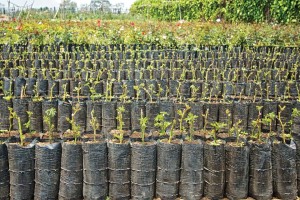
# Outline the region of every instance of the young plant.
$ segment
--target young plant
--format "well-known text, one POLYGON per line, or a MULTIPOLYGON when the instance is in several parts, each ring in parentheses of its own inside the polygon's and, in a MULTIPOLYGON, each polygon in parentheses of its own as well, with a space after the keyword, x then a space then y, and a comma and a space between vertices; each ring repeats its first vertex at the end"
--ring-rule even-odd
POLYGON ((81 126, 76 123, 75 118, 76 114, 81 110, 80 105, 78 102, 75 106, 75 107, 72 108, 73 112, 72 111, 71 119, 67 117, 66 119, 71 125, 72 132, 74 137, 74 143, 76 143, 79 136, 80 136, 80 132, 81 126))
POLYGON ((18 129, 20 140, 20 145, 23 146, 24 146, 25 135, 23 133, 22 128, 21 119, 17 114, 17 113, 12 110, 14 109, 10 107, 8 108, 11 114, 12 118, 12 119, 16 119, 18 123, 18 129))
POLYGON ((99 82, 101 81, 97 81, 93 79, 90 79, 90 84, 86 84, 89 88, 91 94, 90 96, 92 101, 95 101, 96 98, 101 98, 102 96, 101 94, 97 93, 96 89, 95 89, 97 84, 101 83, 99 82))
POLYGON ((20 99, 23 99, 26 95, 26 89, 27 85, 25 85, 21 87, 21 90, 20 99))
POLYGON ((63 92, 64 90, 63 95, 63 101, 66 101, 66 98, 69 96, 67 92, 67 83, 63 84, 62 88, 63 86, 63 92))
POLYGON ((259 113, 257 119, 252 121, 251 124, 253 128, 252 131, 252 137, 256 138, 259 141, 257 142, 261 142, 261 129, 262 121, 261 117, 262 115, 261 111, 263 107, 264 106, 256 106, 256 110, 257 109, 259 113))
POLYGON ((233 124, 233 125, 229 130, 229 135, 232 135, 230 136, 235 135, 236 137, 236 143, 240 143, 240 138, 241 130, 242 130, 240 126, 240 125, 242 122, 242 120, 238 120, 237 122, 233 124))
POLYGON ((229 109, 225 109, 227 110, 225 111, 227 116, 227 129, 229 132, 229 137, 233 136, 232 135, 230 131, 229 130, 231 129, 232 123, 231 117, 231 113, 229 109))
POLYGON ((127 97, 128 91, 128 89, 126 84, 123 84, 122 87, 122 95, 120 97, 121 102, 126 102, 128 99, 128 95, 127 97))
POLYGON ((153 83, 152 85, 151 83, 149 86, 149 89, 144 88, 145 91, 149 97, 151 103, 152 101, 153 103, 153 94, 155 94, 154 87, 153 83))
POLYGON ((47 110, 46 109, 44 117, 42 118, 44 118, 44 122, 46 123, 48 127, 48 130, 49 140, 51 144, 53 141, 53 136, 54 128, 53 119, 56 114, 56 110, 55 108, 51 108, 47 110))
POLYGON ((182 83, 180 82, 179 81, 178 87, 176 89, 177 93, 176 91, 176 97, 178 101, 179 99, 179 102, 182 102, 181 88, 182 83))
POLYGON ((161 113, 157 115, 154 120, 155 124, 154 125, 155 127, 159 127, 160 129, 160 136, 164 136, 166 134, 166 130, 171 124, 171 122, 169 122, 165 121, 165 116, 168 114, 165 112, 159 112, 161 113))
POLYGON ((77 101, 80 102, 80 94, 81 88, 80 84, 81 84, 80 81, 78 87, 75 87, 74 90, 76 91, 77 97, 77 101))
POLYGON ((189 126, 189 135, 190 133, 189 137, 189 141, 192 141, 194 137, 194 126, 195 120, 199 117, 195 115, 190 112, 186 118, 185 119, 186 123, 187 122, 189 126))
POLYGON ((202 113, 202 116, 204 119, 203 118, 204 122, 203 130, 206 131, 207 126, 208 122, 208 115, 209 111, 208 107, 203 115, 202 113))
POLYGON ((142 90, 145 86, 145 84, 143 83, 139 84, 141 85, 136 85, 133 87, 136 92, 136 100, 140 100, 139 99, 141 92, 141 88, 142 90))
POLYGON ((111 101, 112 99, 112 86, 114 79, 111 79, 111 81, 108 81, 109 79, 106 81, 106 85, 107 87, 105 93, 105 100, 107 101, 111 101))
POLYGON ((100 125, 99 124, 97 119, 94 114, 94 108, 91 112, 91 118, 90 122, 93 129, 94 141, 96 141, 96 137, 97 131, 98 130, 100 125))
POLYGON ((213 138, 213 140, 212 144, 215 145, 219 145, 221 141, 217 139, 217 135, 222 128, 226 127, 226 125, 227 124, 218 122, 215 122, 211 123, 211 125, 213 128, 212 132, 211 130, 210 132, 213 138))
POLYGON ((148 119, 147 117, 143 117, 143 113, 141 109, 141 112, 140 123, 142 138, 142 142, 144 145, 145 138, 145 134, 147 125, 148 119))
POLYGON ((271 85, 267 84, 266 89, 266 100, 269 100, 270 86, 271 85))
POLYGON ((283 111, 285 110, 286 106, 283 106, 279 105, 279 109, 277 118, 280 124, 281 128, 281 136, 283 140, 284 143, 286 143, 287 134, 285 134, 285 128, 287 124, 288 123, 283 123, 282 117, 281 116, 283 111))
MULTIPOLYGON (((4 91, 4 97, 3 98, 8 101, 9 101, 13 98, 12 89, 12 81, 14 80, 10 79, 9 82, 10 82, 9 85, 9 91, 4 91)), ((298 90, 298 87, 297 88, 298 90)))
POLYGON ((24 125, 29 131, 29 133, 32 133, 31 126, 31 118, 33 114, 34 113, 30 111, 26 111, 28 115, 28 120, 24 125))
POLYGON ((121 143, 123 143, 124 135, 123 127, 124 123, 123 118, 123 114, 125 111, 125 110, 124 106, 120 106, 122 107, 118 107, 117 110, 117 115, 116 120, 117 118, 118 124, 117 129, 119 130, 119 134, 117 136, 117 134, 113 136, 115 137, 120 140, 118 141, 121 143))
POLYGON ((267 125, 265 126, 269 126, 269 131, 271 134, 272 130, 272 122, 276 117, 275 113, 273 112, 271 112, 264 116, 264 118, 262 118, 262 124, 267 125))
POLYGON ((176 119, 175 118, 172 122, 170 130, 169 135, 168 143, 171 143, 174 133, 174 131, 177 121, 176 123, 176 119))
POLYGON ((159 99, 161 96, 162 91, 163 93, 163 89, 160 83, 158 83, 158 88, 157 95, 159 99))
POLYGON ((197 98, 197 92, 198 92, 200 88, 198 88, 194 85, 192 85, 190 86, 191 92, 191 96, 190 101, 195 101, 197 98))
POLYGON ((183 123, 184 119, 189 111, 190 111, 191 107, 187 104, 185 104, 185 109, 181 110, 178 110, 177 113, 179 116, 180 117, 179 122, 179 129, 182 134, 184 131, 185 131, 183 125, 183 123))

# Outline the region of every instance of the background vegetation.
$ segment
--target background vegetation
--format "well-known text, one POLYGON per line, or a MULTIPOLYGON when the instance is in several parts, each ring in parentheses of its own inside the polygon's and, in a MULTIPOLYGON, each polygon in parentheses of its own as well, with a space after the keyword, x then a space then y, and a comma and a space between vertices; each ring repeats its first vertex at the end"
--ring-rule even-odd
POLYGON ((300 10, 300 0, 267 0, 263 1, 259 0, 182 0, 178 1, 174 0, 169 1, 165 0, 137 0, 132 6, 130 10, 131 14, 139 14, 148 17, 160 20, 179 20, 181 14, 181 19, 188 20, 193 20, 197 19, 206 20, 210 20, 223 19, 227 21, 236 22, 240 21, 247 22, 266 22, 264 21, 282 23, 298 22, 300 18, 299 10, 300 10))

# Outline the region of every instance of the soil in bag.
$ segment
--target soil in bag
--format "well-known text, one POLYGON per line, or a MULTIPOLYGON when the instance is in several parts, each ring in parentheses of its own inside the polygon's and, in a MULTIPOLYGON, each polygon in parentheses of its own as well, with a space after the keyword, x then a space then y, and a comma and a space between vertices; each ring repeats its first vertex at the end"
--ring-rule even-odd
POLYGON ((77 105, 79 110, 74 116, 74 120, 75 122, 80 128, 81 133, 85 131, 86 129, 86 125, 87 111, 86 102, 83 100, 78 101, 77 99, 73 99, 72 104, 72 115, 77 105))
POLYGON ((10 195, 11 199, 34 199, 34 192, 35 182, 34 184, 35 176, 35 142, 28 144, 24 144, 27 146, 22 146, 18 143, 9 143, 8 146, 9 171, 10 173, 10 195))
POLYGON ((181 153, 182 147, 180 141, 176 140, 169 143, 167 141, 162 141, 158 142, 157 147, 157 165, 156 188, 156 196, 159 198, 169 200, 173 200, 177 198, 179 194, 180 169, 181 157, 181 153))
POLYGON ((275 141, 272 146, 272 154, 273 186, 273 196, 282 199, 297 199, 297 179, 296 156, 296 146, 293 140, 288 143, 283 143, 279 141, 275 141))
POLYGON ((250 145, 250 150, 249 173, 249 196, 259 200, 271 199, 272 197, 273 192, 272 181, 272 172, 271 149, 271 145, 268 143, 263 143, 251 142, 250 145))
POLYGON ((132 142, 131 153, 131 193, 132 199, 153 199, 155 195, 155 187, 156 167, 156 155, 157 151, 156 147, 156 143, 152 142, 140 143, 142 142, 132 142))
POLYGON ((92 111, 93 113, 93 117, 95 117, 99 126, 97 130, 100 131, 101 131, 102 127, 102 102, 100 101, 94 101, 88 100, 87 102, 86 100, 87 112, 86 130, 86 132, 92 132, 93 130, 93 128, 91 123, 92 115, 92 111))
POLYGON ((103 141, 90 141, 82 144, 83 154, 83 195, 84 199, 103 200, 108 196, 108 173, 107 169, 108 165, 107 156, 107 143, 103 141))
POLYGON ((112 141, 108 143, 108 154, 109 188, 109 197, 112 199, 130 199, 130 176, 131 154, 129 141, 121 144, 112 141))
POLYGON ((145 102, 141 101, 133 101, 131 107, 131 125, 132 131, 139 131, 141 130, 140 123, 141 115, 143 115, 143 117, 146 117, 146 111, 145 102))
POLYGON ((7 100, 2 97, 0 97, 0 105, 1 109, 0 118, 0 129, 3 130, 9 130, 10 126, 10 118, 9 120, 10 113, 8 108, 11 107, 12 107, 12 102, 11 100, 7 100))
POLYGON ((245 145, 240 145, 236 143, 227 143, 225 147, 226 165, 226 196, 230 199, 244 199, 248 197, 248 193, 249 171, 249 147, 245 145))
POLYGON ((10 195, 10 184, 9 171, 8 154, 7 145, 3 142, 0 139, 0 199, 3 200, 9 200, 10 195))
POLYGON ((30 100, 28 106, 28 111, 31 112, 32 112, 32 114, 30 118, 30 129, 33 131, 37 131, 35 132, 39 133, 43 131, 43 121, 42 106, 42 102, 40 101, 36 101, 30 100))
POLYGON ((204 143, 204 196, 208 198, 215 199, 220 199, 224 197, 225 183, 225 150, 224 143, 218 144, 219 145, 214 145, 209 142, 205 142, 207 143, 204 143))
POLYGON ((189 200, 197 200, 202 198, 203 194, 203 186, 204 182, 203 177, 203 152, 204 148, 203 147, 203 143, 200 141, 187 141, 182 144, 181 168, 181 170, 179 192, 181 198, 189 200))
POLYGON ((240 127, 244 130, 246 130, 247 126, 248 114, 248 104, 249 103, 245 102, 238 101, 233 103, 233 124, 237 123, 240 119, 241 120, 240 127))
POLYGON ((62 150, 61 143, 37 143, 35 151, 35 194, 34 192, 35 199, 45 199, 43 200, 52 199, 56 199, 58 198, 60 178, 61 158, 61 154, 62 150))
POLYGON ((57 125, 58 132, 64 133, 66 131, 71 128, 71 126, 69 122, 68 123, 67 118, 71 119, 72 110, 72 106, 70 102, 68 101, 63 101, 59 100, 58 103, 58 111, 57 115, 58 121, 58 127, 57 125))
MULTIPOLYGON (((25 123, 29 122, 28 121, 28 112, 27 114, 28 108, 28 99, 24 98, 22 99, 13 99, 13 109, 15 113, 16 111, 17 116, 20 117, 22 128, 23 132, 25 132, 29 130, 25 127, 25 123)), ((18 130, 19 126, 18 125, 18 120, 14 118, 13 121, 13 128, 14 130, 18 130)))
POLYGON ((62 145, 61 169, 60 179, 59 192, 59 199, 65 199, 82 200, 83 198, 83 166, 82 147, 81 143, 76 143, 72 142, 64 142, 62 145))
POLYGON ((114 101, 104 101, 102 104, 102 133, 106 136, 108 136, 111 130, 116 129, 117 125, 116 118, 117 114, 116 109, 116 104, 118 104, 114 101))
POLYGON ((158 102, 147 102, 146 105, 146 116, 148 119, 147 128, 149 131, 153 131, 157 129, 156 128, 154 125, 155 124, 154 120, 156 116, 160 113, 159 104, 158 102))
MULTIPOLYGON (((51 100, 46 100, 42 102, 42 112, 44 117, 46 115, 46 111, 53 108, 55 109, 55 115, 52 119, 51 125, 52 123, 54 126, 53 131, 57 131, 58 115, 57 116, 58 108, 58 101, 55 99, 51 100)), ((44 132, 47 132, 49 129, 48 124, 43 119, 43 128, 44 132)))

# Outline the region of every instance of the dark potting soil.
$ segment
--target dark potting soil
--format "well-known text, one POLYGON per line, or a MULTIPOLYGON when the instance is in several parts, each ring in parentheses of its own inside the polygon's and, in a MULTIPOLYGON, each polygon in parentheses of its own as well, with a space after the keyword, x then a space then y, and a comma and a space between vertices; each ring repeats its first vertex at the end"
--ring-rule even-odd
MULTIPOLYGON (((133 142, 142 142, 142 133, 140 132, 134 131, 130 136, 130 141, 133 142)), ((151 135, 146 133, 145 134, 145 142, 149 142, 151 139, 151 135)))

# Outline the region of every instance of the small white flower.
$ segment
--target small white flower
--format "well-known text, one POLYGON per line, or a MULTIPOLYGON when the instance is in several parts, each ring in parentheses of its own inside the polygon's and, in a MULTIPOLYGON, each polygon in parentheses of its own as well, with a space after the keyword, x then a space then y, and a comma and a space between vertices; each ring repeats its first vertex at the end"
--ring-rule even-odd
POLYGON ((123 31, 124 30, 124 26, 121 26, 120 31, 123 31))
POLYGON ((165 35, 162 36, 163 39, 167 39, 167 36, 165 35))
POLYGON ((221 19, 219 18, 215 21, 219 23, 220 21, 221 23, 221 19))
POLYGON ((37 23, 40 25, 43 23, 41 22, 37 23))

